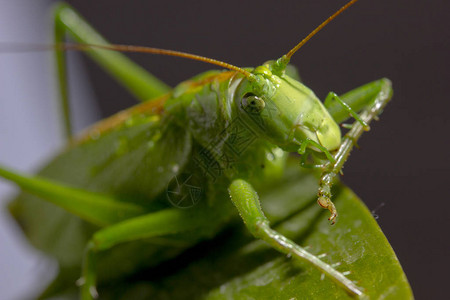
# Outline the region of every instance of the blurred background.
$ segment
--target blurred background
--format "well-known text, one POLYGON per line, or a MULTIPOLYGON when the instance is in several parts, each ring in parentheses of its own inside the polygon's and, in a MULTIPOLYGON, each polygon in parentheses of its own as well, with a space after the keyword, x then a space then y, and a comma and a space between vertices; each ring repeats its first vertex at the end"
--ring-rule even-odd
MULTIPOLYGON (((297 66, 304 83, 323 99, 330 90, 339 94, 381 77, 388 77, 393 81, 394 97, 381 117, 360 142, 361 149, 354 152, 345 167, 343 181, 353 189, 374 213, 382 229, 397 254, 417 298, 440 299, 445 297, 448 274, 450 239, 446 230, 450 224, 447 207, 450 160, 448 155, 450 120, 447 116, 450 110, 445 85, 450 81, 450 19, 450 3, 444 0, 418 1, 361 0, 317 35, 293 57, 292 63, 297 66)), ((190 52, 226 61, 239 66, 255 66, 267 60, 280 57, 343 4, 346 0, 234 1, 131 1, 118 0, 100 1, 77 0, 69 2, 111 42, 151 46, 190 52)), ((0 54, 0 163, 27 172, 36 171, 62 144, 54 95, 53 66, 49 52, 48 53, 0 54)), ((80 129, 99 117, 106 117, 137 102, 93 64, 75 53, 70 57, 71 84, 76 128, 80 129)), ((30 289, 41 284, 36 279, 48 261, 28 247, 20 232, 2 209, 0 216, 0 299, 26 299, 30 289)), ((0 42, 50 43, 51 22, 48 9, 54 1, 20 0, 0 0, 0 42)), ((134 59, 155 75, 172 86, 200 72, 213 68, 206 64, 174 58, 132 54, 134 59)), ((14 191, 9 185, 0 182, 0 197, 2 206, 14 191)))

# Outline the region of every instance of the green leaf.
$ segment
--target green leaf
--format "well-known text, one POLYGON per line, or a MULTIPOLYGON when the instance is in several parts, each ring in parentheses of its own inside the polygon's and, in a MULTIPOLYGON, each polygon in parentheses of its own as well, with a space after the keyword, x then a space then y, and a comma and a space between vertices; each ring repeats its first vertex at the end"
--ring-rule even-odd
MULTIPOLYGON (((321 273, 305 263, 296 262, 271 249, 263 242, 255 240, 240 223, 236 222, 234 226, 212 240, 201 243, 174 259, 151 269, 144 270, 123 281, 99 287, 103 299, 237 299, 352 299, 344 291, 327 278, 322 278, 321 273)), ((276 229, 303 246, 309 246, 309 251, 317 255, 325 253, 323 260, 331 264, 339 263, 338 270, 351 272, 347 277, 356 281, 370 299, 413 299, 413 295, 405 275, 392 249, 369 211, 352 191, 340 184, 334 190, 334 199, 340 215, 337 225, 331 226, 327 219, 329 213, 315 204, 317 180, 314 176, 298 172, 296 165, 281 182, 275 182, 260 195, 264 208, 276 229)))
MULTIPOLYGON (((292 260, 275 251, 263 242, 253 239, 236 213, 236 218, 214 239, 193 245, 190 236, 173 236, 168 239, 153 239, 123 244, 103 253, 99 268, 99 291, 102 299, 350 299, 345 291, 308 264, 292 260)), ((349 278, 356 281, 370 299, 413 299, 412 292, 395 254, 371 214, 358 197, 347 187, 337 183, 333 191, 335 203, 340 214, 337 224, 331 226, 328 221, 328 211, 322 209, 316 204, 317 178, 314 174, 301 171, 297 161, 292 160, 283 177, 268 184, 259 192, 264 210, 274 228, 303 247, 307 246, 310 252, 317 255, 326 254, 322 259, 329 264, 341 264, 335 268, 342 272, 350 271, 349 278)), ((77 299, 77 289, 74 283, 80 275, 81 258, 72 258, 72 267, 66 267, 68 258, 72 254, 79 256, 92 229, 76 234, 65 232, 64 236, 69 242, 65 248, 52 250, 65 255, 59 257, 62 268, 58 277, 43 295, 42 299, 55 296, 61 299, 77 299)), ((40 238, 27 231, 29 237, 35 240, 40 238)), ((67 228, 84 228, 81 223, 67 228)), ((55 228, 48 227, 47 231, 58 230, 59 226, 55 228)), ((54 216, 48 215, 48 220, 53 220, 54 216)), ((224 196, 223 201, 227 201, 228 196, 224 196)))

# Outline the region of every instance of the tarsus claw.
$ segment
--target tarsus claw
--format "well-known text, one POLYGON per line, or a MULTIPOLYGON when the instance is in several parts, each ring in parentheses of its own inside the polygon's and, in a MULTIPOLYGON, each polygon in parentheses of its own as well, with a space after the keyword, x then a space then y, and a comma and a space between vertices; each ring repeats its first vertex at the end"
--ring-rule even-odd
POLYGON ((323 208, 327 209, 330 211, 331 215, 328 219, 330 222, 331 220, 331 225, 333 225, 336 223, 337 215, 338 217, 337 211, 334 204, 330 199, 329 197, 322 195, 319 194, 319 197, 317 201, 319 205, 323 208))

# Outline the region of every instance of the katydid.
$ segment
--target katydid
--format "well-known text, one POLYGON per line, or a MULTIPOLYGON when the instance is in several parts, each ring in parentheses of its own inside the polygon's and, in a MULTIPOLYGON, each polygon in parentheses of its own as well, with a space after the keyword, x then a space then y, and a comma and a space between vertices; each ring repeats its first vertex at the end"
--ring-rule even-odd
MULTIPOLYGON (((63 50, 84 50, 142 100, 152 99, 115 115, 91 127, 79 137, 71 138, 66 148, 35 177, 24 176, 0 167, 0 176, 18 184, 22 189, 62 208, 75 216, 50 206, 56 217, 66 218, 80 227, 74 231, 88 230, 93 233, 87 244, 80 281, 82 299, 96 298, 96 261, 99 253, 126 242, 152 238, 166 238, 170 241, 175 235, 188 245, 215 235, 237 210, 250 232, 279 251, 296 259, 308 262, 353 296, 364 296, 362 289, 330 265, 272 229, 261 208, 255 187, 271 180, 271 170, 283 168, 287 151, 302 154, 301 164, 306 167, 311 166, 322 169, 317 202, 332 213, 329 219, 333 225, 337 217, 337 211, 331 199, 331 188, 334 178, 341 170, 351 150, 363 132, 369 129, 369 123, 378 116, 393 94, 389 79, 380 79, 355 89, 340 97, 331 92, 322 104, 310 89, 287 74, 286 69, 293 54, 326 24, 357 1, 352 0, 330 17, 287 54, 276 60, 267 62, 255 68, 241 68, 212 59, 175 51, 153 48, 107 44, 72 8, 65 4, 58 5, 55 10, 55 44, 67 136, 71 135, 63 50), (184 57, 218 65, 229 70, 206 72, 180 84, 172 90, 139 68, 119 53, 110 50, 140 52, 184 57), (356 119, 343 137, 339 125, 350 117, 356 119), (68 32, 79 44, 65 44, 62 39, 68 32), (80 220, 102 227, 97 231, 80 220)), ((30 196, 22 195, 12 206, 19 219, 43 203, 30 196)))

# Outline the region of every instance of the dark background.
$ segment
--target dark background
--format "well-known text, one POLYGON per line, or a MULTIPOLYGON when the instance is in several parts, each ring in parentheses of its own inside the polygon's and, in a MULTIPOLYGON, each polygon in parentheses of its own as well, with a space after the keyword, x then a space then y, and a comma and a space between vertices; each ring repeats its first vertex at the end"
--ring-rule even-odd
MULTIPOLYGON (((303 80, 322 100, 330 90, 339 94, 365 83, 384 76, 393 80, 394 97, 377 123, 373 124, 372 130, 360 140, 361 150, 354 152, 346 166, 344 180, 379 217, 378 222, 395 250, 418 299, 443 299, 447 288, 449 260, 449 224, 448 193, 450 162, 447 154, 450 104, 445 86, 449 82, 450 24, 449 19, 450 1, 361 0, 316 36, 292 58, 292 63, 298 67, 303 80)), ((280 57, 326 18, 346 2, 341 0, 248 1, 106 1, 69 0, 110 42, 151 46, 190 52, 226 61, 239 66, 255 66, 267 60, 280 57)), ((173 85, 213 66, 175 58, 131 55, 141 64, 168 84, 173 85)), ((105 116, 132 105, 134 100, 95 66, 88 62, 91 80, 105 116)))

